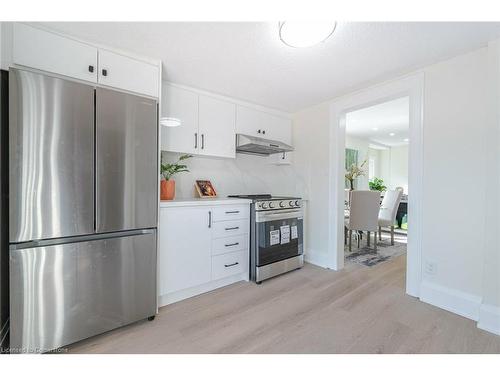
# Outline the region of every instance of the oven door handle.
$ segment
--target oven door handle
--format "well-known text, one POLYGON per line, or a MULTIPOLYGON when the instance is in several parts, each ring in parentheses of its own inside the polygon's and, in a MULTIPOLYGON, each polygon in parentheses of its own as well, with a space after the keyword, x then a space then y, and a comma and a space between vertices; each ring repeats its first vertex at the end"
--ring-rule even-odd
POLYGON ((302 220, 302 211, 300 210, 292 210, 294 211, 282 212, 257 212, 256 215, 256 220, 255 220, 257 223, 262 222, 267 222, 276 220, 289 219, 293 219, 302 220))

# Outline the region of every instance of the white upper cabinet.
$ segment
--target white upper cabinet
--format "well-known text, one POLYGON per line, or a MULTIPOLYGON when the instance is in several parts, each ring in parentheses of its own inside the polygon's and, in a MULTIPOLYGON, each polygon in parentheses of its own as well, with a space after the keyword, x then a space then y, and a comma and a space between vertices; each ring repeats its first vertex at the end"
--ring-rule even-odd
POLYGON ((27 25, 16 23, 13 26, 13 35, 12 58, 14 64, 16 64, 92 82, 97 82, 97 48, 87 44, 52 33, 37 29, 27 25))
MULTIPOLYGON (((175 85, 164 83, 162 87, 162 117, 175 118, 181 120, 181 125, 176 127, 161 127, 162 150, 167 151, 207 156, 236 158, 236 133, 265 138, 270 140, 279 141, 291 146, 292 142, 291 119, 240 105, 219 96, 201 93, 175 85)), ((277 159, 272 163, 281 164, 289 164, 289 160, 285 162, 277 159)))
POLYGON ((165 116, 181 120, 181 125, 176 127, 161 127, 162 150, 182 153, 197 154, 199 147, 198 120, 198 95, 191 91, 169 85, 163 84, 162 89, 162 111, 165 116))
POLYGON ((143 94, 154 97, 158 97, 159 81, 159 67, 139 60, 116 53, 107 50, 99 49, 99 59, 98 82, 104 85, 143 94))
POLYGON ((176 127, 161 127, 162 150, 174 152, 195 154, 209 156, 235 158, 235 114, 236 108, 235 104, 171 85, 164 84, 162 88, 162 116, 174 118, 181 120, 181 125, 176 127))
POLYGON ((243 134, 252 136, 265 137, 265 129, 267 125, 265 119, 265 115, 262 111, 258 111, 250 108, 238 105, 236 115, 236 132, 239 134, 243 134))
POLYGON ((115 52, 54 33, 23 24, 14 23, 12 27, 12 64, 28 67, 95 83, 157 98, 159 93, 160 77, 160 65, 144 61, 115 52))
POLYGON ((277 116, 266 112, 238 105, 237 107, 236 122, 236 133, 260 137, 272 140, 280 141, 291 146, 291 120, 284 117, 277 116))
POLYGON ((199 123, 200 145, 199 154, 204 155, 209 155, 214 156, 235 158, 235 125, 236 105, 232 103, 206 96, 199 95, 199 123))
POLYGON ((289 119, 269 114, 265 114, 268 116, 268 125, 266 129, 266 137, 272 140, 277 140, 282 142, 288 145, 292 145, 292 138, 291 119, 289 119))

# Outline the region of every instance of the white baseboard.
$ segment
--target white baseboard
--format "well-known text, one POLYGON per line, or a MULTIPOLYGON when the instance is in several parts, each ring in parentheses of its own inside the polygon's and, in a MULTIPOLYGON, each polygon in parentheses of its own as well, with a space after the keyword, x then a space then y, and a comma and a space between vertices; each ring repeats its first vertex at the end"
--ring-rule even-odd
POLYGON ((317 252, 309 250, 305 253, 304 257, 304 261, 311 264, 321 267, 326 268, 328 268, 328 255, 322 252, 317 252))
POLYGON ((159 296, 158 297, 158 307, 160 307, 180 301, 198 295, 232 284, 239 281, 248 281, 248 273, 244 273, 227 277, 222 279, 212 281, 205 284, 200 285, 174 292, 159 296))
POLYGON ((477 326, 481 329, 495 334, 500 335, 500 307, 495 306, 486 304, 482 304, 480 307, 479 318, 477 326))
POLYGON ((420 290, 420 300, 422 301, 449 311, 473 320, 478 321, 479 317, 479 311, 481 303, 481 297, 449 288, 427 281, 423 281, 420 290))

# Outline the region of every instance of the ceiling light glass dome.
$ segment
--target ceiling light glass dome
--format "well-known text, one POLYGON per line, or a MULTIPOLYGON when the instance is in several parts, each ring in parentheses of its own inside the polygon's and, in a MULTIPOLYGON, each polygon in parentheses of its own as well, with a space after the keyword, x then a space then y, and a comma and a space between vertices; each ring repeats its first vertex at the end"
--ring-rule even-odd
POLYGON ((306 47, 310 47, 325 41, 327 39, 332 35, 336 27, 336 22, 331 21, 329 22, 322 21, 310 22, 287 21, 279 23, 279 37, 283 43, 289 46, 299 48, 306 47))

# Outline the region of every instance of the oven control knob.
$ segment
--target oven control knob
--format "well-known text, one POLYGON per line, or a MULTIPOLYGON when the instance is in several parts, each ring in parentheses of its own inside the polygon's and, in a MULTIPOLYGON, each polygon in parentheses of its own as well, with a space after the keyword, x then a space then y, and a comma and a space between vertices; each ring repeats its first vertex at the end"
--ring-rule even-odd
POLYGON ((300 203, 297 199, 295 202, 295 206, 300 206, 300 203))
POLYGON ((269 203, 269 208, 274 208, 274 203, 272 202, 269 203))
POLYGON ((261 207, 264 209, 268 208, 267 207, 267 205, 265 202, 261 204, 261 207))
POLYGON ((280 207, 283 208, 285 207, 285 204, 282 200, 279 204, 280 207))
POLYGON ((294 206, 294 202, 293 201, 289 201, 289 204, 292 208, 294 206))

